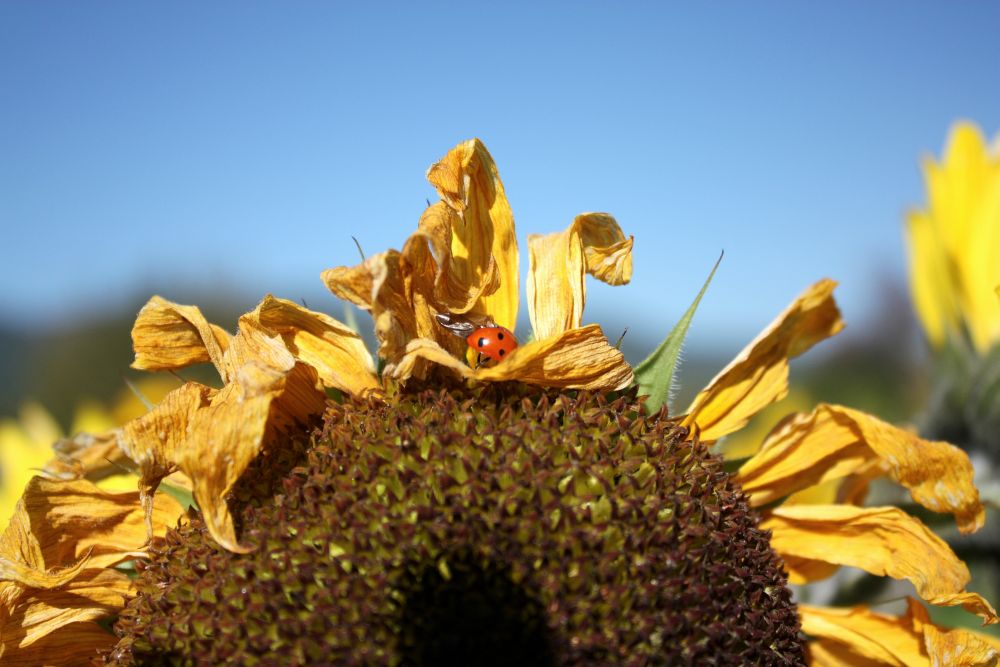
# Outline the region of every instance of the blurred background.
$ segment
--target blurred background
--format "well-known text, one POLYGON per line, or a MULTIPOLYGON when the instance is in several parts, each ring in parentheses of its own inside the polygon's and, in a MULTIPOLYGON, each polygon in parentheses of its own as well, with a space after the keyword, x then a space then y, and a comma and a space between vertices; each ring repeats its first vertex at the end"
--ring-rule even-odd
POLYGON ((131 324, 138 307, 152 294, 200 306, 211 321, 230 328, 269 291, 344 319, 345 309, 318 280, 322 269, 359 261, 355 238, 367 254, 402 245, 434 191, 424 180, 425 169, 458 142, 478 135, 493 153, 513 208, 525 260, 524 237, 563 229, 580 211, 609 211, 636 240, 632 285, 615 289, 590 282, 586 320, 599 322, 613 340, 627 327, 624 349, 632 361, 642 360, 686 309, 722 249, 726 255, 688 335, 677 405, 692 395, 805 287, 825 275, 835 278, 848 329, 794 364, 792 402, 837 401, 906 424, 927 398, 927 353, 908 298, 903 214, 926 201, 919 159, 940 153, 953 120, 973 119, 991 138, 1000 126, 1000 6, 995 3, 773 2, 681 5, 582 3, 242 3, 0 3, 0 217, 6 249, 0 265, 0 416, 29 424, 34 404, 51 414, 47 432, 71 432, 88 405, 141 411, 128 390, 131 324))

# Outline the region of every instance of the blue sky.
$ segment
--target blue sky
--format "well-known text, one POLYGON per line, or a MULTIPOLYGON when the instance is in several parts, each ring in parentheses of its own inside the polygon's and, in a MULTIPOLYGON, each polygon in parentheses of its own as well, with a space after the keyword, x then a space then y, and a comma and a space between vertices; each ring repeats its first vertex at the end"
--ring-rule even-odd
POLYGON ((369 253, 403 244, 433 191, 423 178, 426 168, 460 140, 478 135, 494 154, 515 214, 519 237, 561 229, 583 210, 610 211, 636 240, 634 283, 621 288, 592 287, 589 313, 604 323, 664 332, 686 308, 722 248, 727 255, 697 318, 691 336, 724 343, 747 341, 809 283, 825 275, 840 279, 839 298, 852 329, 875 320, 885 280, 901 282, 905 273, 901 215, 925 198, 917 161, 924 154, 939 153, 953 119, 972 118, 992 136, 1000 126, 1000 5, 989 3, 806 2, 663 4, 559 3, 352 3, 66 3, 40 2, 0 3, 0 222, 7 251, 0 262, 0 323, 21 328, 47 326, 104 311, 155 291, 169 298, 199 289, 231 292, 249 308, 268 291, 338 314, 339 306, 318 281, 321 269, 358 261, 352 234, 369 253))

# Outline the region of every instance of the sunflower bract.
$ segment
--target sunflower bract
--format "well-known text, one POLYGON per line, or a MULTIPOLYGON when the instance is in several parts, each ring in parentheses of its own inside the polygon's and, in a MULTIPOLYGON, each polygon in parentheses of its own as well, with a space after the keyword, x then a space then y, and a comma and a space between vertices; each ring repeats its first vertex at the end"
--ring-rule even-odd
POLYGON ((647 418, 633 396, 562 395, 500 384, 475 389, 410 391, 390 396, 386 404, 352 400, 330 407, 313 443, 265 453, 248 471, 235 494, 245 542, 259 547, 247 555, 218 548, 197 518, 170 534, 137 579, 138 594, 118 620, 119 644, 107 658, 110 664, 497 664, 803 664, 798 618, 779 563, 742 494, 703 445, 687 441, 687 431, 659 414, 647 418))

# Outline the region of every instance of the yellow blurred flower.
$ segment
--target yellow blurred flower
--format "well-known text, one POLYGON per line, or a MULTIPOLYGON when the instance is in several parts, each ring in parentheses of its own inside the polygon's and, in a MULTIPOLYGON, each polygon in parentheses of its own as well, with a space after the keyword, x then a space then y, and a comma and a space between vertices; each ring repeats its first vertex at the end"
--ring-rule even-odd
POLYGON ((909 243, 911 291, 919 318, 932 345, 938 349, 948 341, 968 341, 979 354, 985 353, 1000 336, 1000 304, 994 291, 1000 286, 1000 136, 990 148, 979 128, 969 122, 959 122, 953 126, 941 163, 927 157, 923 165, 928 197, 926 208, 909 212, 907 219, 907 232, 909 243))
MULTIPOLYGON (((97 636, 92 620, 121 609, 130 585, 109 568, 144 551, 181 512, 155 489, 165 476, 179 470, 189 478, 208 530, 221 547, 242 554, 253 548, 241 542, 225 496, 263 448, 307 431, 326 405, 326 390, 380 398, 386 381, 433 380, 439 370, 472 381, 519 381, 525 384, 609 392, 630 386, 634 372, 596 326, 582 326, 585 273, 614 285, 630 279, 632 242, 609 214, 583 213, 564 232, 529 239, 528 309, 535 337, 493 367, 470 369, 463 344, 437 324, 437 313, 484 317, 512 330, 518 309, 518 256, 513 220, 494 162, 480 141, 472 139, 451 150, 427 175, 442 199, 428 208, 402 250, 379 253, 357 266, 327 270, 322 277, 332 292, 372 312, 385 370, 380 378, 357 332, 330 317, 270 296, 241 318, 236 335, 208 322, 197 308, 153 297, 139 314, 134 327, 135 369, 170 370, 210 361, 220 374, 221 390, 189 381, 165 396, 154 409, 78 449, 62 465, 82 479, 32 480, 0 547, 0 657, 68 664, 72 656, 44 652, 69 642, 106 647, 114 638, 97 636), (140 490, 130 496, 105 494, 85 479, 113 448, 139 467, 140 490), (92 591, 76 605, 52 593, 66 586, 92 591), (57 556, 44 553, 54 533, 65 543, 57 556), (55 619, 36 626, 26 621, 35 611, 55 619), (86 517, 105 517, 99 531, 86 517)), ((932 605, 960 606, 994 624, 998 617, 986 599, 966 590, 970 573, 949 547, 918 520, 895 507, 863 507, 868 482, 885 476, 908 490, 914 502, 930 511, 952 514, 962 532, 978 530, 985 519, 967 455, 947 443, 925 440, 851 408, 823 404, 780 420, 735 476, 795 583, 817 581, 844 565, 911 582, 918 596, 932 605)), ((810 286, 697 395, 685 414, 675 418, 690 434, 685 442, 714 442, 743 428, 753 417, 788 394, 789 360, 844 328, 829 279, 810 286)), ((907 616, 894 618, 861 607, 839 610, 799 606, 814 664, 990 664, 998 655, 988 638, 931 625, 922 604, 911 599, 907 616)), ((282 545, 267 544, 276 557, 282 545)))
MULTIPOLYGON (((53 445, 67 437, 56 421, 38 402, 28 402, 22 406, 17 419, 7 418, 0 420, 0 525, 6 525, 27 482, 47 465, 53 457, 53 445)), ((132 389, 125 387, 113 402, 110 411, 95 401, 85 401, 77 408, 68 435, 101 433, 141 415, 147 411, 145 405, 132 389)), ((135 389, 147 400, 158 403, 177 382, 174 378, 151 377, 141 380, 135 389)), ((120 474, 111 474, 100 481, 101 488, 112 490, 135 489, 135 477, 126 470, 119 470, 120 474)))

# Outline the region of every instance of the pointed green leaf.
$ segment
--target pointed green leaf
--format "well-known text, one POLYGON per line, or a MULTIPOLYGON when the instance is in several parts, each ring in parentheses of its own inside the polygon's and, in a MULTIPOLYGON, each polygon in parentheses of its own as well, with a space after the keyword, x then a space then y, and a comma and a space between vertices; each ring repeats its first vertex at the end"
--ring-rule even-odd
POLYGON ((688 309, 663 341, 651 355, 637 366, 634 371, 639 388, 639 393, 649 395, 646 405, 650 412, 656 411, 669 399, 682 346, 694 315, 723 257, 724 253, 718 259, 700 291, 688 309))

